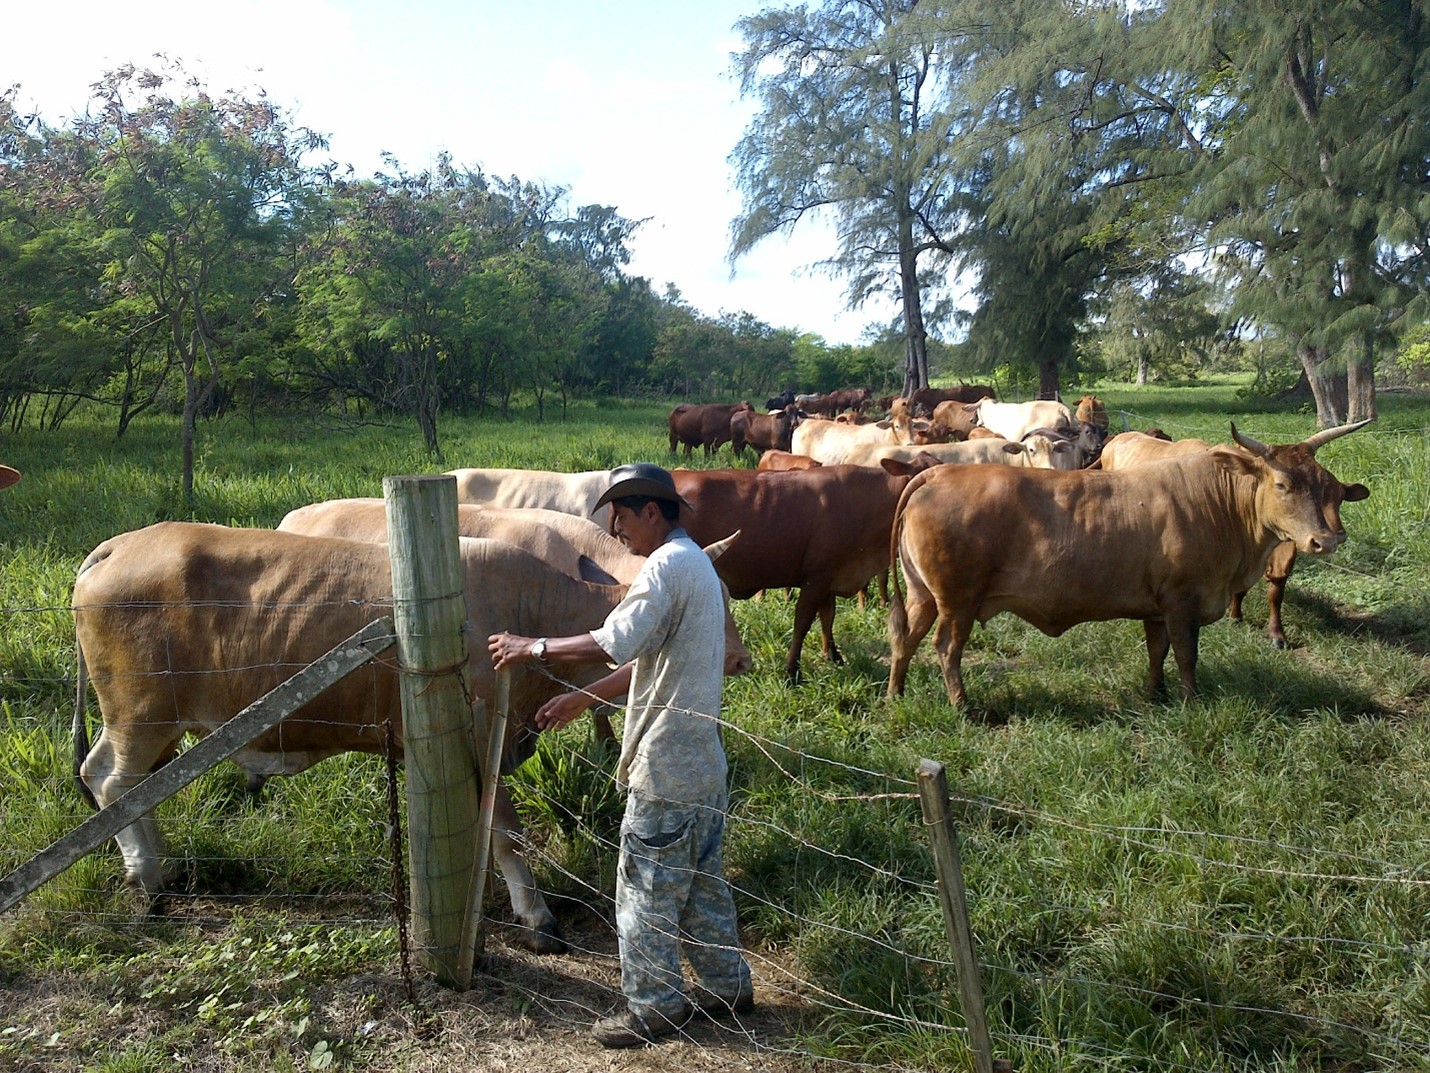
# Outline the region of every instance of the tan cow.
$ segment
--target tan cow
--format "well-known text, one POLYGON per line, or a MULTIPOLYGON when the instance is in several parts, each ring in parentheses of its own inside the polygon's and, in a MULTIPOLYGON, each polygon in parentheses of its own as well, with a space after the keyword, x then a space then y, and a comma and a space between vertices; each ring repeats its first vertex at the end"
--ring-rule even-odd
POLYGON ((827 420, 811 419, 804 421, 795 429, 792 440, 792 453, 808 456, 826 466, 845 464, 850 451, 858 445, 894 445, 912 443, 912 433, 906 426, 901 428, 888 421, 859 425, 827 420))
MULTIPOLYGON (((373 619, 391 612, 391 575, 387 548, 379 544, 195 523, 165 522, 107 540, 90 553, 80 568, 73 597, 81 682, 91 679, 105 725, 90 751, 81 708, 76 713, 77 772, 98 805, 106 806, 172 756, 184 733, 206 734, 373 619)), ((475 638, 506 630, 533 636, 578 632, 598 626, 625 594, 625 586, 596 585, 568 577, 504 541, 460 540, 467 617, 475 638)), ((376 660, 329 689, 232 758, 248 772, 264 776, 295 773, 341 751, 382 751, 388 721, 402 740, 398 677, 391 660, 376 660)), ((556 922, 519 852, 520 822, 501 788, 492 845, 526 943, 542 953, 563 949, 556 922)), ((533 668, 518 668, 512 673, 511 714, 502 769, 509 772, 532 752, 535 737, 528 720, 542 702, 568 687, 533 668)), ((156 821, 146 816, 117 834, 128 882, 153 898, 164 885, 163 848, 156 821)), ((495 677, 486 651, 474 645, 465 671, 472 694, 493 706, 495 677)), ((739 644, 727 651, 727 670, 734 674, 750 660, 739 644)), ((584 683, 607 673, 603 666, 572 669, 570 680, 584 683)))
POLYGON ((593 512, 594 505, 609 485, 610 470, 566 472, 539 470, 493 468, 466 468, 446 471, 457 479, 457 502, 508 508, 538 508, 558 511, 593 521, 604 530, 609 530, 610 509, 607 505, 593 512))
MULTIPOLYGON (((1174 457, 1199 454, 1213 449, 1213 445, 1203 440, 1191 438, 1174 441, 1148 434, 1129 431, 1110 438, 1104 447, 1099 465, 1103 470, 1117 470, 1174 457)), ((1288 647, 1282 616, 1286 587, 1296 563, 1297 553, 1296 543, 1286 540, 1275 547, 1267 559, 1263 575, 1266 581, 1268 613, 1267 634, 1273 646, 1281 650, 1288 647)), ((1243 621, 1243 601, 1245 594, 1243 590, 1233 593, 1227 611, 1228 617, 1237 622, 1243 621)), ((1347 493, 1352 500, 1363 498, 1370 493, 1365 489, 1365 495, 1347 493)), ((1339 512, 1339 501, 1326 509, 1339 512)), ((1354 485, 1352 489, 1361 490, 1364 486, 1354 485)))
POLYGON ((1062 438, 1030 434, 1027 440, 1018 444, 1001 438, 978 439, 952 443, 917 445, 864 445, 851 449, 846 458, 846 464, 879 467, 888 459, 914 464, 923 456, 938 464, 961 463, 998 464, 1068 470, 1081 468, 1083 456, 1076 443, 1062 438))
MULTIPOLYGON (((501 508, 478 504, 458 504, 458 535, 499 539, 526 549, 544 562, 571 577, 602 584, 631 584, 645 559, 633 554, 619 541, 590 520, 562 512, 537 508, 501 508)), ((384 501, 374 497, 324 501, 291 510, 276 527, 281 531, 375 542, 387 541, 387 515, 384 501)))
POLYGON ((1074 427, 1074 417, 1072 412, 1065 404, 1052 400, 1039 400, 1021 403, 1007 403, 989 399, 982 399, 977 402, 978 424, 1013 442, 1021 441, 1028 432, 1041 427, 1053 429, 1065 429, 1074 427))
POLYGON ((907 603, 894 584, 889 623, 892 653, 889 694, 902 694, 910 661, 920 641, 938 619, 937 646, 950 703, 967 701, 961 670, 962 652, 974 624, 1009 611, 1053 637, 1082 622, 1130 618, 1144 621, 1151 691, 1161 693, 1168 647, 1174 652, 1184 697, 1195 695, 1198 629, 1223 616, 1233 594, 1250 586, 1277 544, 1288 539, 1308 555, 1333 552, 1346 537, 1336 508, 1343 499, 1362 499, 1369 493, 1360 485, 1343 485, 1313 459, 1322 444, 1361 427, 1364 422, 1324 431, 1302 443, 1270 447, 1231 429, 1236 444, 1116 472, 1035 470, 1001 466, 937 466, 913 477, 901 496, 891 538, 891 557, 902 561, 908 586, 907 603))

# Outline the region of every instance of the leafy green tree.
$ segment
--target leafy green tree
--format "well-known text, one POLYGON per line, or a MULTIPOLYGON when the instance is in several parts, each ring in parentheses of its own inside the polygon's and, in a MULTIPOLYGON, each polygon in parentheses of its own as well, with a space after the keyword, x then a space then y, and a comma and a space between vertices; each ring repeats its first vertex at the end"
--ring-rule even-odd
POLYGON ((292 220, 303 189, 314 177, 300 162, 305 153, 323 146, 321 137, 291 124, 263 94, 213 96, 177 64, 155 71, 126 66, 108 73, 95 84, 92 109, 65 134, 52 133, 23 162, 26 192, 39 209, 62 207, 69 220, 62 240, 71 256, 82 254, 98 268, 87 280, 102 299, 102 309, 82 309, 53 294, 46 308, 54 334, 46 351, 52 356, 63 352, 56 340, 66 326, 72 343, 107 328, 116 337, 107 350, 120 356, 128 381, 123 398, 127 407, 145 361, 155 357, 182 376, 182 497, 192 505, 196 421, 222 386, 236 337, 261 320, 272 292, 283 284, 274 276, 281 248, 293 237, 292 220))
POLYGON ((1199 145, 1189 210, 1212 225, 1211 240, 1223 251, 1219 262, 1235 280, 1235 313, 1276 329, 1293 341, 1315 397, 1321 425, 1375 416, 1374 368, 1376 351, 1386 346, 1400 326, 1424 320, 1430 247, 1430 124, 1430 81, 1425 78, 1430 32, 1423 3, 1406 0, 1353 5, 1331 0, 1166 0, 1158 20, 1164 65, 1197 76, 1199 92, 1185 114, 1188 144, 1199 145))
POLYGON ((743 94, 757 98, 761 106, 732 155, 745 203, 732 228, 731 259, 737 259, 770 235, 788 232, 804 217, 832 213, 839 231, 839 252, 824 266, 847 279, 851 307, 880 292, 894 294, 900 302, 906 351, 904 381, 905 392, 928 384, 926 302, 945 282, 934 268, 949 252, 944 205, 949 198, 948 121, 936 110, 935 75, 938 63, 934 42, 912 16, 919 0, 827 0, 821 5, 767 10, 737 23, 746 43, 736 62, 743 94))

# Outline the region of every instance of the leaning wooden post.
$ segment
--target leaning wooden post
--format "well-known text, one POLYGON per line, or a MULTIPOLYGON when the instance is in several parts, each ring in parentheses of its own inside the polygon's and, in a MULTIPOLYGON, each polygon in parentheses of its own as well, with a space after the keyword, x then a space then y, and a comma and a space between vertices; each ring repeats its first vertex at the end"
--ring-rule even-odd
POLYGON ((470 986, 474 958, 463 940, 476 845, 475 830, 479 802, 472 732, 463 571, 458 542, 455 477, 443 475, 389 477, 384 479, 403 710, 412 931, 421 964, 442 983, 463 991, 470 986))
POLYGON ((963 883, 957 834, 951 816, 945 771, 942 764, 924 759, 916 771, 924 822, 929 827, 944 918, 956 967, 970 1046, 978 1073, 995 1073, 991 1045, 963 883))

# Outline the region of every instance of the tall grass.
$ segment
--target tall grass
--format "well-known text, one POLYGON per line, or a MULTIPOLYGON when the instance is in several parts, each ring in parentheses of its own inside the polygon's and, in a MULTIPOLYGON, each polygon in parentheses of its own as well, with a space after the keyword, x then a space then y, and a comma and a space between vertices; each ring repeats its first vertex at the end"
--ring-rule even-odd
MULTIPOLYGON (((1020 1070, 1430 1070, 1430 962, 1422 939, 1430 916, 1430 752, 1423 726, 1430 690, 1430 400, 1386 394, 1376 425, 1326 446, 1319 457, 1343 480, 1367 483, 1372 497, 1342 511, 1351 538, 1333 559, 1299 561, 1285 607, 1292 650, 1274 651, 1263 636, 1264 597, 1248 598, 1246 627, 1223 621, 1203 630, 1197 703, 1151 703, 1138 623, 1087 624, 1050 639, 1006 615, 977 630, 964 664, 970 690, 991 718, 975 721, 949 708, 929 646, 916 658, 905 697, 888 700, 884 611, 841 600, 836 627, 846 664, 832 667, 808 644, 800 688, 781 678, 793 605, 777 593, 735 607, 756 670, 726 687, 733 802, 726 857, 752 952, 796 969, 816 1016, 797 1046, 810 1053, 937 1070, 967 1062, 960 1010, 911 775, 922 756, 944 762, 955 790, 966 877, 996 1048, 1020 1070)), ((178 923, 135 925, 117 891, 117 856, 94 854, 0 925, 0 1062, 54 1057, 5 1016, 7 989, 55 972, 194 1011, 163 1023, 171 1043, 227 1047, 224 1068, 270 1068, 316 1046, 300 990, 283 981, 295 966, 310 986, 392 953, 383 866, 386 783, 380 760, 338 757, 251 800, 233 771, 216 771, 162 811, 194 893, 257 901, 216 944, 265 982, 227 994, 186 963, 213 940, 178 923), (294 960, 270 937, 288 926, 310 953, 294 960), (267 1003, 290 1028, 248 1022, 267 1003), (250 1066, 239 1054, 244 1037, 263 1044, 250 1066)), ((14 867, 86 814, 69 784, 68 728, 73 649, 67 597, 77 563, 102 538, 178 514, 177 427, 156 419, 117 442, 96 422, 8 437, 0 456, 26 475, 0 501, 0 867, 14 867)), ((269 527, 298 504, 344 495, 381 495, 381 476, 471 465, 594 470, 638 458, 667 462, 663 406, 578 405, 568 420, 450 421, 444 427, 445 466, 427 460, 411 428, 320 429, 226 420, 205 427, 197 483, 197 519, 269 527)), ((517 789, 543 849, 543 889, 597 907, 611 885, 609 758, 574 726, 546 744, 517 789)), ((1310 416, 1287 407, 1252 409, 1221 383, 1196 389, 1101 389, 1118 423, 1222 441, 1230 424, 1266 442, 1291 442, 1313 431, 1310 416)), ((165 1069, 148 1039, 121 1046, 112 1068, 165 1069)), ((381 1051, 350 1046, 343 1061, 383 1065, 381 1051)), ((76 1049, 106 1032, 98 1013, 91 1029, 74 1029, 76 1049)))

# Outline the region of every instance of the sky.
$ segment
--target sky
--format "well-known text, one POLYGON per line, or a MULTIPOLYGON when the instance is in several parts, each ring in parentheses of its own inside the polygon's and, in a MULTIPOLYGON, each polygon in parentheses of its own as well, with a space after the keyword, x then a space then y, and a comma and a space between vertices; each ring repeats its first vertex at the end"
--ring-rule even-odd
POLYGON ((745 311, 774 326, 816 333, 832 344, 859 342, 868 323, 891 319, 891 307, 846 312, 842 286, 812 266, 835 253, 835 234, 825 223, 801 223, 791 236, 770 236, 730 272, 728 230, 741 205, 728 158, 754 111, 731 75, 731 55, 743 47, 735 22, 774 3, 761 0, 466 0, 56 0, 30 1, 8 10, 0 87, 19 84, 17 105, 58 126, 85 110, 92 82, 123 63, 146 66, 157 52, 179 60, 214 91, 261 88, 299 124, 330 136, 330 156, 364 176, 383 168, 382 153, 391 153, 408 172, 425 170, 446 150, 458 165, 568 189, 570 205, 609 204, 628 219, 648 219, 632 242, 631 274, 648 277, 659 294, 673 283, 687 302, 709 316, 745 311))

